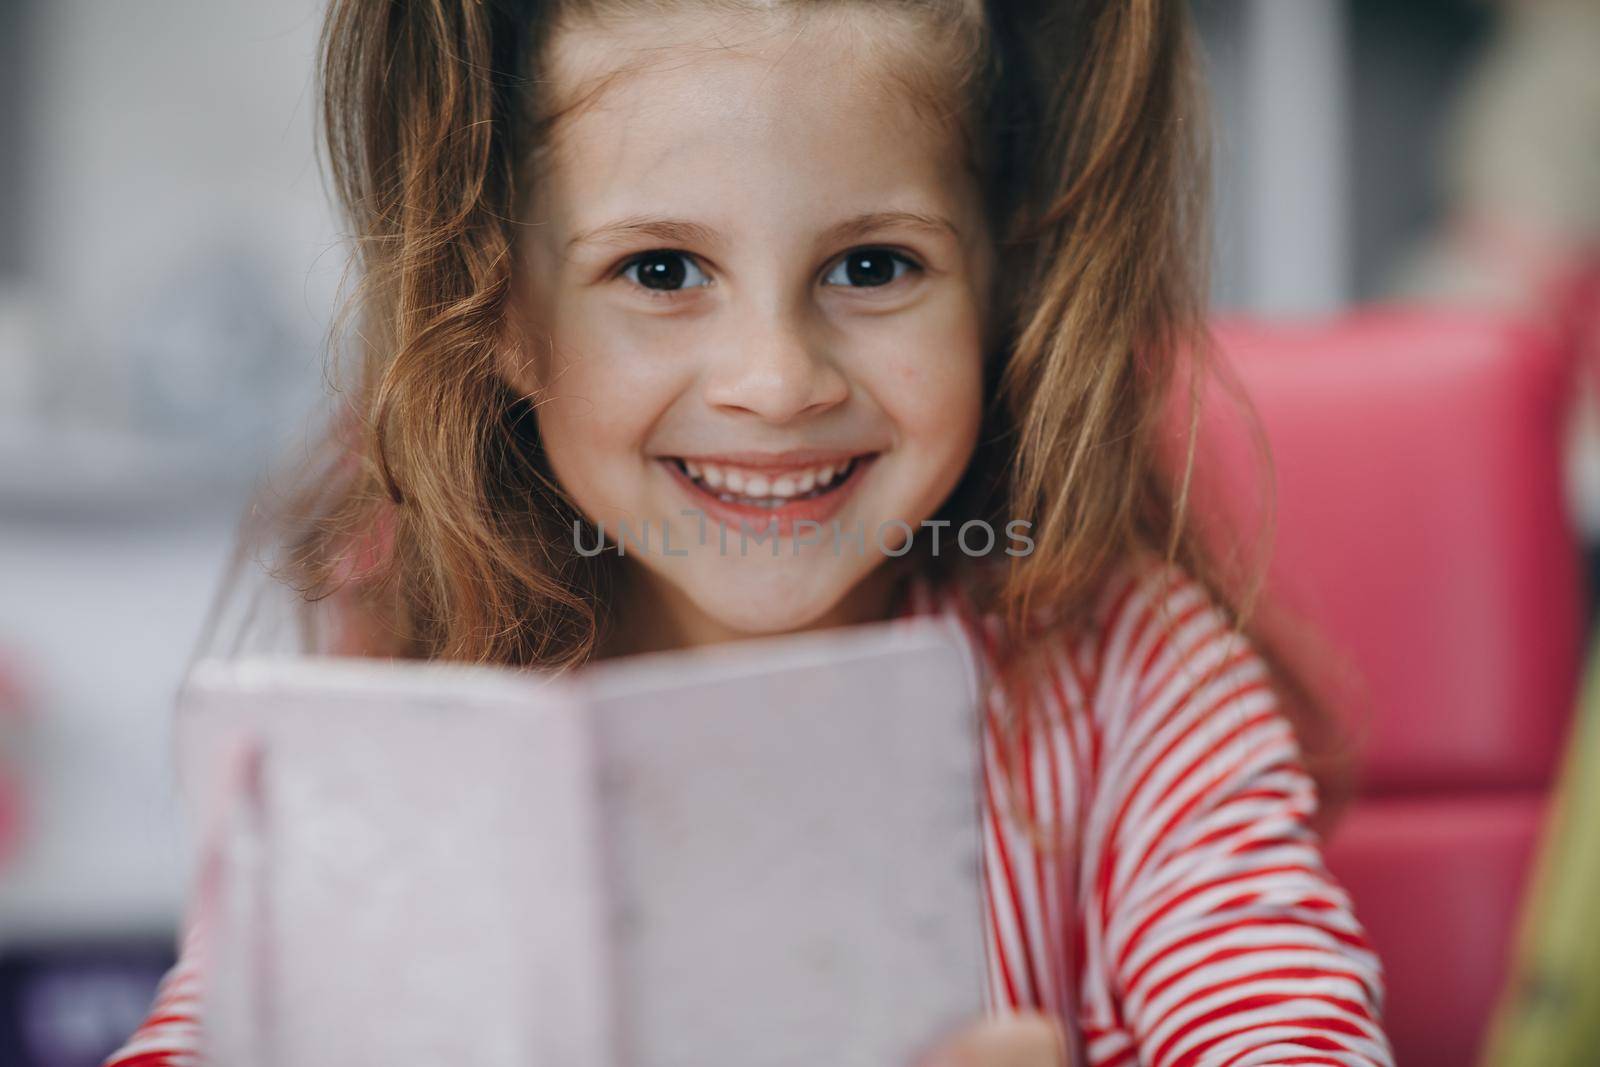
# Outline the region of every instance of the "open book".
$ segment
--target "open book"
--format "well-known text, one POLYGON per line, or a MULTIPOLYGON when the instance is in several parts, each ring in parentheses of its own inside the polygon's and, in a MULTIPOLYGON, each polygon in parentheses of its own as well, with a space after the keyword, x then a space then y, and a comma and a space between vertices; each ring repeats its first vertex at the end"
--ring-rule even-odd
POLYGON ((613 662, 558 679, 501 668, 304 657, 205 660, 195 666, 179 697, 179 762, 188 808, 215 861, 204 884, 214 918, 204 997, 204 1024, 214 1062, 245 1067, 340 1067, 419 1062, 488 1067, 901 1067, 935 1037, 983 1011, 978 717, 973 672, 962 643, 942 622, 909 621, 613 662))

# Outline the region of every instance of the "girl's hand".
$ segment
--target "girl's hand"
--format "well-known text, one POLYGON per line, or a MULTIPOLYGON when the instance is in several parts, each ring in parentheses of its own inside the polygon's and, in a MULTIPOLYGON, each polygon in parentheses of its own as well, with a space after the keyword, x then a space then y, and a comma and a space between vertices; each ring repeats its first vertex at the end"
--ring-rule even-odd
POLYGON ((1060 1023, 1052 1016, 1035 1013, 1025 1013, 1016 1016, 977 1022, 956 1032, 918 1060, 913 1067, 1075 1067, 1067 1049, 1067 1043, 1060 1023))

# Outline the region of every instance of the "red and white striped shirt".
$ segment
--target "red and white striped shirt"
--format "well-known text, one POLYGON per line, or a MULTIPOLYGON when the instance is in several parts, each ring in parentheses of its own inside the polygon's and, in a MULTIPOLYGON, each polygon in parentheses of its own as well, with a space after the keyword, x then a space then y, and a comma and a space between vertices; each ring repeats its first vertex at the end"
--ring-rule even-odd
MULTIPOLYGON (((1252 1067, 1295 1064, 1392 1065, 1392 1053, 1379 1024, 1382 972, 1344 892, 1327 873, 1310 822, 1317 800, 1290 724, 1279 709, 1266 665, 1247 640, 1232 630, 1202 587, 1177 568, 1158 564, 1126 567, 1107 582, 1083 636, 1051 648, 1030 685, 1047 714, 1023 719, 1019 738, 1003 745, 995 722, 1007 712, 997 692, 986 711, 984 847, 990 1011, 1044 1010, 1074 1023, 1088 1067, 1252 1067), (1037 849, 1012 812, 1013 797, 1040 823, 1072 827, 1070 849, 1037 849), (1003 752, 1019 789, 1004 790, 1003 752)), ((999 655, 997 620, 980 617, 957 591, 923 591, 913 610, 955 615, 984 667, 992 671, 999 655)))
MULTIPOLYGON (((1326 872, 1310 822, 1317 801, 1291 727, 1279 710, 1264 662, 1228 625, 1200 585, 1172 567, 1127 567, 1107 583, 1084 635, 1050 650, 1034 683, 1046 713, 1019 737, 1026 773, 1007 791, 995 723, 1005 711, 997 694, 986 709, 984 866, 988 1008, 999 1015, 1029 1008, 1052 1012, 1074 1025, 1086 1067, 1253 1067, 1297 1064, 1392 1065, 1392 1054, 1378 1021, 1382 992, 1380 967, 1341 889, 1326 872), (1038 848, 1014 816, 1013 799, 1030 808, 1035 823, 1074 827, 1070 849, 1038 848)), ((205 930, 193 924, 150 1017, 106 1067, 161 1067, 202 1063, 198 982, 205 930)), ((993 669, 1000 629, 974 611, 958 589, 916 588, 908 613, 952 615, 968 637, 979 669, 993 669)))

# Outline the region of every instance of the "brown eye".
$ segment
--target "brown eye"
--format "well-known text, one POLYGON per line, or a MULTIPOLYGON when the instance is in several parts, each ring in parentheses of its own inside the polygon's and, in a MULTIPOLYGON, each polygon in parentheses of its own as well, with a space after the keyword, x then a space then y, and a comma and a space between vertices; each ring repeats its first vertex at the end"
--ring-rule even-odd
POLYGON ((623 274, 645 288, 660 291, 673 291, 688 287, 696 287, 708 284, 709 280, 690 256, 680 252, 663 250, 646 253, 633 259, 624 269, 623 274))
POLYGON ((824 279, 824 284, 854 287, 879 287, 893 282, 916 265, 904 256, 886 249, 875 248, 853 250, 840 259, 824 279))

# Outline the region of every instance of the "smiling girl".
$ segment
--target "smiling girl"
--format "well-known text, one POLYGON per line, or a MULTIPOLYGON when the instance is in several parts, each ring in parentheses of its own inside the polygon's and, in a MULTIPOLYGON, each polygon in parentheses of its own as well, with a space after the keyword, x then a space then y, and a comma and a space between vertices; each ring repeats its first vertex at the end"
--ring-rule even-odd
MULTIPOLYGON (((356 242, 361 347, 349 412, 290 508, 272 512, 282 583, 338 611, 339 629, 315 650, 563 668, 600 658, 935 612, 960 618, 987 673, 985 851, 989 1017, 938 1045, 932 1062, 976 1065, 1387 1064, 1378 963, 1317 850, 1315 788, 1278 694, 1290 691, 1183 522, 1184 475, 1156 463, 1162 414, 1180 356, 1204 353, 1201 148, 1190 28, 1183 0, 546 0, 335 0, 327 19, 322 68, 329 164, 356 242)), ((112 1064, 187 1063, 204 1042, 195 1018, 204 936, 198 921, 150 1019, 112 1064)))

